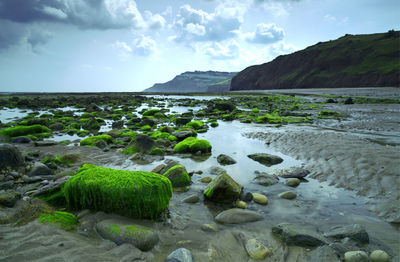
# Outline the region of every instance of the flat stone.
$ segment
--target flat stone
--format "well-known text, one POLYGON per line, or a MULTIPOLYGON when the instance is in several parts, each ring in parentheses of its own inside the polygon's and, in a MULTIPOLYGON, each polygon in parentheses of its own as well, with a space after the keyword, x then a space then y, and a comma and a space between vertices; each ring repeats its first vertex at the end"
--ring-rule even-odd
POLYGON ((295 192, 291 191, 286 191, 284 192, 279 194, 280 199, 281 198, 290 200, 296 198, 297 196, 297 194, 295 192))
POLYGON ((211 177, 204 177, 198 180, 201 182, 204 183, 209 183, 213 180, 212 179, 211 177))
POLYGON ((277 225, 272 228, 272 233, 277 234, 285 244, 289 246, 293 246, 312 247, 324 245, 325 243, 320 236, 313 232, 309 232, 303 229, 296 225, 288 223, 282 223, 277 225))
POLYGON ((183 199, 182 202, 186 203, 190 203, 193 204, 199 202, 200 200, 199 196, 195 194, 194 194, 192 195, 191 195, 183 199))
POLYGON ((245 248, 249 256, 253 259, 257 260, 261 260, 263 259, 272 253, 269 248, 266 247, 256 239, 250 239, 246 241, 245 248))
POLYGON ((268 198, 264 195, 257 193, 253 193, 253 201, 259 204, 263 205, 267 205, 268 203, 268 198))
POLYGON ((184 248, 179 248, 168 255, 168 256, 164 262, 193 262, 193 257, 190 251, 184 248))
POLYGON ((330 237, 340 239, 346 238, 347 237, 357 242, 364 244, 369 243, 369 236, 364 227, 358 224, 352 224, 354 225, 341 226, 333 228, 329 231, 325 233, 325 237, 330 237))
POLYGON ((292 187, 296 187, 300 184, 300 180, 297 178, 290 178, 286 180, 285 183, 288 186, 292 187))
POLYGON ((268 186, 273 185, 279 182, 279 178, 275 175, 271 175, 264 172, 260 172, 262 173, 258 173, 254 179, 255 182, 263 186, 268 186))
POLYGON ((348 251, 350 252, 346 252, 344 255, 345 262, 367 262, 369 261, 368 256, 364 251, 348 251))
POLYGON ((276 175, 283 178, 303 178, 309 174, 311 172, 301 167, 288 167, 290 168, 285 168, 275 169, 269 172, 269 174, 274 175, 276 175))
POLYGON ((254 153, 256 154, 252 154, 248 155, 248 157, 262 164, 267 166, 271 166, 283 162, 283 160, 281 157, 274 155, 263 153, 254 153))
POLYGON ((237 224, 249 222, 254 222, 263 219, 262 215, 258 213, 253 211, 236 208, 232 208, 234 209, 229 209, 222 212, 218 214, 215 218, 217 222, 227 224, 237 224))

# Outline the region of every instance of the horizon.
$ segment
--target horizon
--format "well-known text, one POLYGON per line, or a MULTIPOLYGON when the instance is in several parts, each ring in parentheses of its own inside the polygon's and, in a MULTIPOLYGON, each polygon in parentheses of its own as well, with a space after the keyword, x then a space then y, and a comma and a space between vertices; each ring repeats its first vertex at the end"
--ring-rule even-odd
POLYGON ((157 83, 164 83, 185 72, 202 71, 238 72, 249 66, 268 62, 280 55, 289 54, 320 42, 333 40, 348 34, 361 34, 382 33, 392 29, 398 30, 400 26, 397 16, 400 4, 396 1, 357 0, 345 3, 332 0, 321 1, 313 0, 252 0, 240 1, 206 0, 196 1, 190 0, 168 1, 99 0, 95 3, 86 0, 72 1, 67 0, 57 1, 48 0, 29 2, 22 0, 0 0, 0 53, 2 57, 0 64, 1 93, 86 93, 141 92, 157 83))

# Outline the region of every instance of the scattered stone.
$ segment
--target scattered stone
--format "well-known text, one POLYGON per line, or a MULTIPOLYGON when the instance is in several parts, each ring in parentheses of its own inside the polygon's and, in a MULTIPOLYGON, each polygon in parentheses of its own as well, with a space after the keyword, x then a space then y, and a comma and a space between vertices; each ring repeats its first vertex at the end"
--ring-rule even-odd
POLYGON ((252 154, 248 155, 248 157, 262 164, 267 166, 271 166, 283 162, 283 160, 281 157, 274 155, 263 153, 254 153, 256 154, 252 154))
POLYGON ((292 187, 296 187, 300 184, 300 180, 297 178, 290 178, 286 180, 285 183, 288 186, 292 187))
POLYGON ((232 208, 234 209, 229 209, 222 212, 218 214, 215 218, 217 222, 225 224, 238 224, 248 222, 252 222, 257 221, 263 219, 262 215, 256 212, 248 210, 245 210, 237 208, 232 208))
POLYGON ((243 187, 235 181, 228 175, 228 174, 224 173, 217 176, 207 187, 204 192, 204 196, 208 199, 212 201, 224 203, 233 203, 238 199, 243 187))
POLYGON ((266 247, 261 243, 255 239, 250 239, 246 242, 245 247, 245 248, 249 256, 253 259, 257 260, 261 260, 263 259, 272 253, 269 248, 266 247))
POLYGON ((341 226, 333 228, 329 231, 325 233, 325 237, 330 237, 340 239, 348 237, 349 238, 357 242, 364 244, 369 243, 369 236, 364 227, 358 224, 352 224, 354 225, 341 226))
POLYGON ((130 224, 122 220, 112 219, 108 219, 97 223, 96 228, 97 232, 104 238, 112 241, 118 245, 129 243, 140 249, 142 251, 149 251, 158 243, 159 239, 158 235, 151 229, 143 226, 130 224))
POLYGON ((213 175, 219 175, 227 172, 226 171, 226 170, 220 167, 216 166, 211 166, 209 170, 209 173, 213 175))
POLYGON ((268 198, 264 195, 258 193, 254 193, 252 194, 253 196, 253 201, 259 204, 263 205, 267 205, 268 203, 268 198))
POLYGON ((258 173, 257 175, 254 179, 255 182, 263 186, 268 186, 273 185, 277 183, 278 183, 279 179, 276 175, 271 175, 264 172, 260 172, 262 173, 258 173))
POLYGON ((236 207, 244 209, 248 206, 247 205, 244 201, 242 201, 239 200, 235 203, 236 207))
POLYGON ((195 194, 194 194, 192 195, 191 195, 183 199, 182 202, 186 203, 190 203, 193 204, 199 202, 200 200, 199 196, 195 194))
POLYGON ((235 160, 231 157, 227 155, 223 154, 219 154, 221 155, 218 155, 217 160, 219 164, 224 165, 231 165, 236 163, 236 160, 235 160))
POLYGON ((345 262, 368 262, 368 255, 363 251, 348 251, 350 252, 346 252, 344 255, 345 262))
POLYGON ((390 257, 385 251, 381 250, 374 250, 370 255, 370 261, 373 262, 388 262, 390 261, 390 257))
POLYGON ((36 162, 32 167, 31 171, 29 172, 28 176, 32 177, 39 176, 45 176, 52 175, 53 173, 53 171, 48 167, 44 164, 39 162, 36 162))
POLYGON ((341 261, 336 253, 334 249, 329 246, 325 245, 323 245, 314 250, 308 254, 307 259, 308 262, 328 262, 326 261, 333 262, 339 262, 341 261))
POLYGON ((271 171, 270 172, 271 175, 275 175, 284 178, 303 178, 309 174, 311 172, 301 167, 289 167, 291 168, 287 168, 275 169, 271 171))
POLYGON ((21 195, 15 191, 13 190, 6 190, 8 191, 0 192, 0 205, 2 205, 8 207, 14 207, 15 203, 21 198, 21 195))
POLYGON ((24 165, 24 159, 22 155, 19 150, 15 147, 9 144, 1 144, 0 147, 0 170, 7 167, 16 167, 24 165))
POLYGON ((193 262, 193 258, 191 252, 188 250, 184 248, 179 248, 168 255, 168 256, 164 262, 193 262))
POLYGON ((272 233, 278 235, 285 244, 289 246, 293 246, 312 247, 324 245, 325 243, 319 236, 312 232, 308 232, 300 228, 296 225, 288 223, 282 223, 277 225, 272 228, 272 233))
POLYGON ((213 223, 209 223, 211 224, 203 224, 201 228, 203 231, 212 232, 216 232, 218 231, 218 227, 217 224, 213 223))
POLYGON ((242 193, 240 195, 239 199, 246 202, 251 202, 253 199, 253 194, 250 192, 246 192, 242 191, 242 193))
POLYGON ((198 180, 201 182, 204 183, 209 183, 213 180, 212 179, 211 177, 204 177, 198 180))
POLYGON ((279 194, 280 199, 281 198, 290 200, 296 198, 297 196, 297 194, 295 192, 291 191, 286 191, 284 192, 279 194))

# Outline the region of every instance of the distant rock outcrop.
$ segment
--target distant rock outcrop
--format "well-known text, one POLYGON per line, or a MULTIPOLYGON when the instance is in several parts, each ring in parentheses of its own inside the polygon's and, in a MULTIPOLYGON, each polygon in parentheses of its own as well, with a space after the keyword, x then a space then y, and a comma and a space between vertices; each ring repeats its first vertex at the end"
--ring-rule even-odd
POLYGON ((303 50, 287 55, 280 56, 268 63, 249 67, 238 73, 232 80, 230 90, 256 90, 300 88, 327 88, 350 87, 400 87, 400 31, 391 30, 386 33, 359 35, 346 35, 336 40, 318 43, 303 50))
POLYGON ((236 75, 236 72, 227 72, 205 71, 206 72, 198 71, 192 72, 186 72, 179 75, 170 81, 153 85, 152 87, 144 90, 144 92, 182 93, 187 92, 222 92, 229 91, 230 83, 232 77, 236 75))

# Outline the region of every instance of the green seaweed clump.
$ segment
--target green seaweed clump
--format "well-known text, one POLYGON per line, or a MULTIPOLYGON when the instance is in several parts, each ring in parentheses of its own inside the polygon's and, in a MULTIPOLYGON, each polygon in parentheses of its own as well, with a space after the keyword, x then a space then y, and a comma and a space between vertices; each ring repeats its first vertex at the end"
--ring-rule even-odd
POLYGON ((189 137, 175 145, 174 150, 175 153, 192 153, 194 154, 200 151, 202 154, 210 153, 212 148, 211 144, 206 140, 204 140, 198 139, 194 137, 189 137))
POLYGON ((13 137, 29 135, 42 133, 46 133, 50 132, 50 129, 44 126, 40 125, 34 125, 30 126, 16 126, 7 128, 0 130, 0 134, 9 137, 13 137))
POLYGON ((141 115, 145 116, 154 116, 155 114, 160 112, 160 109, 151 109, 147 111, 146 111, 141 115))
POLYGON ((186 124, 185 127, 189 128, 198 129, 202 129, 204 127, 204 123, 202 121, 196 120, 197 121, 192 121, 186 124))
POLYGON ((176 165, 172 167, 163 174, 166 177, 171 181, 173 187, 178 187, 187 186, 191 184, 191 179, 186 170, 184 166, 180 165, 176 165))
POLYGON ((172 193, 172 187, 169 179, 158 174, 144 171, 137 171, 117 170, 109 168, 100 167, 90 164, 84 164, 78 171, 76 175, 67 181, 64 188, 65 195, 68 207, 82 209, 86 208, 116 213, 122 215, 139 218, 150 218, 154 219, 167 209, 172 193))
POLYGON ((63 184, 60 188, 56 188, 48 190, 47 192, 43 193, 36 197, 38 198, 52 205, 52 206, 61 207, 66 205, 66 201, 64 193, 64 186, 63 184))
POLYGON ((40 218, 40 223, 48 223, 53 225, 57 225, 64 229, 65 230, 73 230, 79 223, 79 222, 76 216, 70 213, 66 212, 58 211, 53 212, 55 213, 43 213, 40 218))
POLYGON ((83 146, 95 146, 97 142, 101 141, 99 140, 104 140, 105 142, 110 143, 112 142, 112 137, 108 135, 99 135, 97 136, 93 136, 86 138, 81 141, 80 140, 80 145, 83 146))

